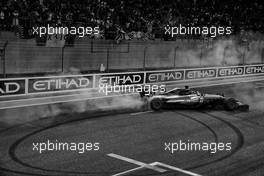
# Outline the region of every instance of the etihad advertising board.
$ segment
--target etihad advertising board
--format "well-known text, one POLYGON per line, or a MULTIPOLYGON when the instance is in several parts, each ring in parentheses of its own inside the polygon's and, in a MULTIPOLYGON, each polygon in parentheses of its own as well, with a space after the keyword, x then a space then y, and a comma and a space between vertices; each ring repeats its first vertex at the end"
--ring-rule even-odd
POLYGON ((33 78, 29 79, 28 84, 28 93, 53 92, 59 91, 64 92, 62 91, 77 90, 91 88, 93 88, 93 76, 91 75, 87 76, 78 76, 60 77, 40 78, 35 79, 33 78))
POLYGON ((220 77, 224 77, 235 76, 239 76, 244 75, 244 67, 242 66, 238 67, 236 66, 234 67, 222 67, 218 68, 218 72, 217 76, 220 77))
POLYGON ((97 88, 100 85, 118 85, 122 85, 139 84, 143 84, 144 82, 144 73, 142 72, 140 73, 129 73, 111 74, 102 74, 96 75, 97 88))
POLYGON ((26 93, 25 86, 25 79, 17 79, 13 80, 3 79, 5 80, 0 80, 0 96, 18 95, 21 95, 26 93))
POLYGON ((259 74, 263 74, 264 72, 264 65, 248 65, 250 66, 245 66, 245 73, 246 75, 259 74))
POLYGON ((7 96, 15 95, 20 95, 36 93, 68 92, 66 91, 86 89, 99 87, 100 84, 117 85, 142 84, 159 83, 172 82, 186 80, 196 80, 203 79, 227 77, 249 75, 255 75, 264 73, 264 64, 260 64, 258 65, 234 66, 227 67, 209 68, 187 69, 172 70, 156 71, 138 72, 124 73, 116 73, 88 75, 66 76, 40 77, 36 78, 6 79, 0 79, 0 97, 7 96))
POLYGON ((203 68, 199 69, 191 69, 185 70, 185 79, 188 80, 203 79, 212 78, 216 78, 217 72, 217 68, 203 68))
POLYGON ((174 71, 170 71, 148 72, 146 74, 146 83, 157 83, 161 82, 159 83, 166 82, 172 82, 177 81, 184 80, 184 70, 172 70, 174 71))

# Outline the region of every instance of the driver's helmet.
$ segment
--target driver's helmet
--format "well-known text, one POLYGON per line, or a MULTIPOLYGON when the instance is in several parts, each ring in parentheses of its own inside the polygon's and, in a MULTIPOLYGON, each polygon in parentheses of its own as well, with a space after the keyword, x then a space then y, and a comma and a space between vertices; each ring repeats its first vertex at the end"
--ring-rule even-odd
POLYGON ((189 89, 184 89, 180 91, 179 94, 180 95, 188 95, 192 94, 192 91, 189 89))

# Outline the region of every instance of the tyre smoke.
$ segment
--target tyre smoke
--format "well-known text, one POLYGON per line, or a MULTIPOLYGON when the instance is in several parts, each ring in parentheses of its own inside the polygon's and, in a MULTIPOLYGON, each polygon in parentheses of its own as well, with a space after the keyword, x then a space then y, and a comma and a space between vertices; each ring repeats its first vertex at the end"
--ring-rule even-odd
POLYGON ((240 101, 244 103, 249 104, 250 108, 250 109, 263 111, 264 107, 264 82, 256 82, 254 83, 246 83, 236 84, 231 88, 232 94, 234 94, 236 98, 240 101))
MULTIPOLYGON (((143 102, 138 95, 126 95, 115 93, 107 96, 103 93, 99 93, 99 88, 97 89, 91 89, 84 91, 79 91, 74 94, 69 93, 64 96, 72 95, 72 100, 60 103, 56 103, 56 97, 52 98, 51 96, 51 101, 54 100, 50 104, 27 107, 0 110, 1 116, 0 121, 0 125, 13 125, 20 124, 46 118, 54 118, 55 121, 57 116, 64 114, 83 113, 87 113, 87 118, 89 118, 89 112, 96 113, 96 112, 107 111, 111 112, 115 110, 122 111, 129 109, 133 110, 139 109, 143 106, 143 102)), ((69 73, 66 73, 66 75, 81 75, 80 71, 75 68, 71 68, 69 73)), ((45 96, 50 96, 49 94, 45 96)))

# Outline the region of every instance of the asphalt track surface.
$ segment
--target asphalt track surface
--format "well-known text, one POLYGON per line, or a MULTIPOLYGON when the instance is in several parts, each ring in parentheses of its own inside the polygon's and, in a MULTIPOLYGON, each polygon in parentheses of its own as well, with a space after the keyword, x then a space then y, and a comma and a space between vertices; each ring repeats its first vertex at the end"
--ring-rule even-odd
POLYGON ((52 176, 59 175, 63 176, 84 175, 98 176, 121 175, 138 175, 184 176, 188 175, 231 176, 264 176, 264 100, 262 96, 264 91, 261 87, 262 83, 256 83, 200 88, 203 91, 215 93, 223 92, 228 96, 233 96, 251 105, 250 112, 229 112, 222 110, 176 110, 172 109, 155 112, 149 111, 134 113, 112 114, 91 118, 92 114, 72 114, 64 115, 74 120, 59 123, 54 121, 56 117, 1 129, 0 134, 0 176, 7 176, 19 175, 52 176), (65 142, 100 142, 100 149, 96 151, 87 151, 81 154, 75 151, 46 151, 42 153, 33 150, 33 143, 40 142, 46 142, 47 140, 65 142), (165 147, 165 143, 174 142, 179 142, 180 140, 185 141, 206 142, 211 143, 215 142, 232 143, 232 150, 213 153, 209 151, 175 151, 172 155, 165 147), (127 171, 127 174, 118 174, 127 171))

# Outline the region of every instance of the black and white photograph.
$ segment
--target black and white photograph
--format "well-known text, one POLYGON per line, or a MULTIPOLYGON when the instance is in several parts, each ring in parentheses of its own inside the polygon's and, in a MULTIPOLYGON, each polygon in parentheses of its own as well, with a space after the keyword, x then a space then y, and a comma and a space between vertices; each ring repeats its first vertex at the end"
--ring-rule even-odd
POLYGON ((209 0, 0 0, 0 176, 264 176, 264 0, 237 0, 231 1, 209 0))

